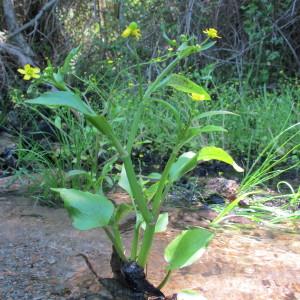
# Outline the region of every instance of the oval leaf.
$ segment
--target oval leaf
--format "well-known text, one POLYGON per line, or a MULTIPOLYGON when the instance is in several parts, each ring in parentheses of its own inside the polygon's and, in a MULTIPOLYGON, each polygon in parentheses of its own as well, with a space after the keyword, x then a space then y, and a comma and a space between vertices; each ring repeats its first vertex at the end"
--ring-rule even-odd
POLYGON ((206 298, 201 295, 197 292, 192 290, 183 290, 176 295, 177 296, 176 300, 207 300, 206 298))
MULTIPOLYGON (((168 214, 167 212, 159 215, 157 222, 155 226, 155 233, 160 233, 166 231, 168 224, 168 214)), ((144 231, 146 227, 146 223, 144 221, 141 225, 141 227, 144 231)))
POLYGON ((184 93, 197 94, 203 96, 202 100, 211 100, 211 98, 209 94, 201 87, 195 83, 184 76, 176 74, 172 74, 166 78, 162 84, 164 84, 168 86, 170 86, 179 91, 186 92, 184 93))
POLYGON ((84 102, 83 102, 79 96, 69 91, 58 91, 54 92, 47 92, 38 97, 37 98, 25 101, 26 103, 42 105, 51 106, 63 106, 67 107, 72 108, 86 115, 90 115, 91 116, 95 115, 95 112, 84 102))
POLYGON ((164 255, 165 259, 168 263, 167 269, 172 270, 179 269, 190 265, 200 258, 208 244, 212 239, 214 235, 209 231, 203 228, 195 228, 184 231, 178 236, 166 247, 164 255))
POLYGON ((197 127, 192 127, 187 130, 185 137, 182 143, 183 144, 187 143, 189 141, 193 138, 203 133, 218 132, 227 132, 227 130, 220 126, 210 125, 205 125, 207 126, 197 127))
POLYGON ((131 204, 121 203, 122 204, 118 205, 115 211, 114 218, 114 222, 117 224, 119 224, 121 220, 134 210, 134 208, 131 204))
POLYGON ((172 166, 170 170, 169 176, 169 180, 173 182, 177 180, 186 173, 193 169, 197 164, 197 154, 191 151, 185 153, 183 153, 172 166))
POLYGON ((64 205, 73 221, 73 225, 76 229, 83 230, 87 230, 95 228, 102 227, 108 225, 113 214, 114 210, 114 206, 111 201, 106 198, 104 195, 94 194, 73 189, 57 188, 59 189, 51 189, 54 191, 59 193, 64 202, 64 205))
POLYGON ((198 153, 197 160, 200 161, 218 160, 226 163, 232 165, 233 168, 238 172, 243 172, 244 170, 239 166, 236 163, 230 155, 224 150, 220 148, 212 146, 208 146, 210 147, 205 147, 201 149, 198 153))
POLYGON ((203 118, 210 117, 218 115, 233 115, 237 116, 237 114, 227 111, 207 111, 209 112, 205 112, 200 114, 196 116, 193 120, 198 120, 203 118))
POLYGON ((120 176, 118 183, 119 186, 123 189, 132 197, 132 193, 129 182, 127 175, 126 170, 123 164, 122 167, 122 168, 120 176))

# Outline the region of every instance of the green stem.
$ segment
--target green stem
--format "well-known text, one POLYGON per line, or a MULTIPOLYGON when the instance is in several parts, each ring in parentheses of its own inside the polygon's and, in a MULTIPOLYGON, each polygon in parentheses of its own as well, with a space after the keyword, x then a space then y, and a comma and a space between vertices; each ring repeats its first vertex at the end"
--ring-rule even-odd
POLYGON ((144 96, 146 99, 150 97, 152 92, 153 92, 165 77, 173 70, 180 60, 180 57, 176 57, 162 72, 148 88, 145 93, 144 96))
POLYGON ((140 222, 138 223, 137 223, 134 229, 133 239, 131 245, 131 254, 130 259, 133 261, 135 261, 137 257, 138 248, 139 238, 141 222, 140 222))
POLYGON ((123 161, 129 183, 133 196, 134 200, 144 219, 146 223, 151 223, 153 218, 150 211, 147 206, 147 202, 145 198, 141 187, 138 182, 137 178, 135 174, 132 162, 128 152, 124 149, 115 135, 110 125, 107 121, 105 117, 99 115, 97 116, 86 116, 87 119, 92 125, 109 138, 113 145, 119 153, 120 157, 123 161))
POLYGON ((152 206, 153 214, 155 217, 158 217, 159 212, 162 202, 162 194, 169 176, 169 172, 175 160, 176 160, 177 154, 180 148, 179 147, 175 147, 172 152, 170 157, 169 158, 167 163, 162 174, 162 176, 159 182, 159 185, 152 202, 152 206))
POLYGON ((127 261, 127 259, 124 253, 124 247, 119 243, 118 242, 115 238, 115 237, 111 232, 108 227, 104 227, 104 230, 106 234, 114 246, 116 251, 121 259, 125 262, 127 261))
POLYGON ((157 288, 159 289, 159 290, 163 288, 168 281, 172 272, 172 270, 168 270, 167 274, 166 275, 162 281, 158 286, 157 288))
POLYGON ((115 243, 116 243, 115 246, 117 245, 119 249, 122 249, 124 255, 125 251, 125 248, 123 244, 122 238, 118 227, 118 224, 114 224, 112 227, 114 235, 115 243))
POLYGON ((134 118, 129 135, 126 149, 127 148, 128 153, 131 153, 134 141, 136 137, 141 119, 143 112, 144 104, 142 82, 142 80, 141 65, 139 57, 136 51, 134 51, 134 53, 137 63, 138 75, 138 79, 139 99, 139 103, 138 108, 134 116, 134 118))
POLYGON ((142 245, 139 254, 137 262, 142 268, 145 268, 148 258, 152 246, 155 229, 155 223, 153 224, 147 224, 146 222, 146 226, 143 239, 142 245))

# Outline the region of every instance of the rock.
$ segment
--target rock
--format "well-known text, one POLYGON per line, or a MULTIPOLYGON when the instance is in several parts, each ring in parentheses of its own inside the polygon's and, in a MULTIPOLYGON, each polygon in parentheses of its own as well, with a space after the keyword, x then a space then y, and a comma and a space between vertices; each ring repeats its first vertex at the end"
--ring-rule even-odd
POLYGON ((203 190, 203 197, 206 199, 210 197, 212 195, 219 195, 224 198, 230 200, 228 201, 232 201, 236 199, 238 190, 239 188, 239 184, 234 180, 230 180, 223 177, 217 177, 215 178, 209 178, 199 179, 201 184, 202 181, 203 185, 204 185, 203 190))

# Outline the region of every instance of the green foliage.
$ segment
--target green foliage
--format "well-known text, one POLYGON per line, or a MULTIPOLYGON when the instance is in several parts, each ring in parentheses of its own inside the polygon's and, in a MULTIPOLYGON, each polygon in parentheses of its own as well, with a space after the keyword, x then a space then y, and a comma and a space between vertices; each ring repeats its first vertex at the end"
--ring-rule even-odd
MULTIPOLYGON (((119 228, 120 221, 134 209, 136 214, 136 225, 134 229, 130 259, 135 259, 140 266, 145 268, 155 233, 165 231, 168 224, 168 213, 159 213, 170 185, 175 180, 196 166, 198 161, 215 159, 220 160, 229 164, 239 171, 241 171, 229 154, 220 148, 212 147, 204 147, 182 166, 175 163, 181 149, 184 145, 194 137, 205 132, 213 132, 224 131, 223 127, 210 125, 199 127, 192 127, 192 123, 195 116, 191 111, 187 111, 187 118, 181 118, 175 106, 163 100, 158 101, 175 117, 177 125, 175 129, 176 141, 162 174, 155 174, 156 184, 149 188, 145 188, 148 181, 139 179, 134 170, 134 166, 131 160, 131 154, 133 146, 138 134, 144 110, 147 102, 151 101, 152 94, 164 86, 170 86, 179 91, 191 94, 191 98, 197 100, 210 100, 209 94, 201 87, 184 76, 171 73, 178 63, 189 54, 202 50, 201 45, 183 47, 155 80, 143 91, 142 80, 140 69, 142 65, 138 64, 139 79, 139 91, 138 98, 140 102, 134 114, 131 128, 128 132, 126 147, 122 144, 115 132, 113 125, 102 112, 97 113, 83 101, 81 97, 65 84, 63 80, 64 76, 56 76, 54 70, 47 70, 41 77, 40 82, 50 82, 61 91, 49 92, 25 102, 32 105, 43 105, 51 108, 64 107, 75 110, 83 115, 84 119, 106 138, 116 151, 123 162, 119 183, 131 196, 133 205, 120 205, 115 209, 113 204, 102 194, 94 194, 73 189, 57 188, 52 190, 59 192, 72 219, 74 227, 81 230, 86 230, 99 227, 104 227, 105 231, 112 242, 120 258, 125 261, 127 260, 119 228), (143 242, 139 246, 140 232, 140 228, 144 229, 143 242), (188 51, 183 55, 181 51, 188 51), (197 94, 197 99, 193 97, 197 94), (151 201, 151 206, 147 205, 151 201)), ((162 283, 166 282, 171 270, 189 265, 199 258, 199 251, 207 245, 213 235, 205 229, 192 229, 184 232, 167 247, 166 258, 169 263, 167 277, 162 283)), ((90 180, 92 172, 87 172, 77 167, 66 174, 68 178, 86 177, 90 180)), ((61 119, 57 116, 54 121, 54 125, 61 131, 62 126, 61 119)), ((67 67, 70 62, 70 56, 68 56, 63 67, 58 70, 68 69, 67 67)), ((205 40, 202 47, 208 49, 210 45, 205 46, 205 40)), ((154 178, 150 174, 149 179, 154 178)), ((111 158, 112 163, 116 160, 111 158)))
POLYGON ((72 108, 86 115, 91 115, 95 114, 89 106, 82 101, 81 101, 80 97, 73 93, 68 91, 58 91, 54 92, 49 92, 45 93, 35 99, 24 101, 31 104, 37 104, 49 106, 65 106, 71 108, 72 108))
POLYGON ((168 264, 167 269, 172 270, 179 269, 188 266, 192 264, 201 257, 205 250, 208 244, 214 235, 209 231, 205 229, 201 228, 192 228, 194 229, 185 230, 179 235, 166 247, 164 256, 168 264))
POLYGON ((103 227, 108 225, 110 221, 114 211, 114 205, 104 195, 94 194, 73 189, 59 188, 61 189, 53 189, 53 191, 58 192, 62 198, 64 202, 65 208, 68 210, 69 214, 73 221, 73 225, 76 229, 83 230, 87 230, 95 228, 103 227))

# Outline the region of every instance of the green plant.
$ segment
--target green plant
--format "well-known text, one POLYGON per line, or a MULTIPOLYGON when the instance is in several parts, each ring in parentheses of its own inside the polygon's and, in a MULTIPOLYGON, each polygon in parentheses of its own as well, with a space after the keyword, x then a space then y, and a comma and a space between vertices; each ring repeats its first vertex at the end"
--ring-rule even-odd
MULTIPOLYGON (((240 185, 237 197, 234 201, 228 204, 225 208, 221 210, 218 216, 213 220, 212 225, 215 225, 221 222, 231 211, 237 207, 240 201, 250 196, 263 193, 260 189, 265 183, 275 179, 292 169, 299 167, 300 163, 299 159, 291 162, 291 157, 300 147, 300 143, 290 143, 294 140, 298 141, 300 132, 299 131, 299 127, 300 123, 296 123, 281 132, 271 140, 267 146, 260 153, 249 169, 246 170, 245 175, 240 185)), ((264 206, 251 206, 247 209, 243 210, 244 212, 249 211, 246 215, 251 219, 259 222, 263 219, 261 215, 258 218, 257 211, 258 209, 259 213, 262 211, 266 212, 266 217, 269 218, 270 222, 278 222, 291 217, 295 218, 299 218, 299 213, 291 214, 283 211, 288 207, 283 206, 281 212, 285 215, 280 217, 276 213, 270 216, 270 212, 272 213, 276 211, 276 208, 272 209, 264 206)), ((290 197, 289 206, 293 211, 298 205, 299 197, 298 192, 294 192, 293 188, 289 185, 287 186, 291 188, 292 195, 285 195, 290 197)), ((273 200, 280 197, 269 196, 262 199, 259 203, 273 200)), ((279 185, 284 182, 280 181, 279 185)))
MULTIPOLYGON (((200 44, 193 44, 194 39, 188 40, 179 46, 173 59, 145 90, 143 86, 139 58, 133 49, 132 53, 137 62, 137 72, 139 77, 138 94, 134 116, 125 147, 120 141, 107 118, 103 113, 99 114, 86 102, 82 101, 82 96, 78 89, 72 88, 65 83, 64 78, 68 73, 68 62, 75 52, 71 53, 63 67, 57 69, 49 68, 41 75, 40 82, 47 82, 59 89, 54 92, 47 92, 34 99, 25 101, 30 104, 44 105, 54 108, 63 106, 80 113, 83 118, 108 140, 115 150, 117 156, 123 163, 119 184, 131 196, 132 204, 121 204, 116 206, 102 193, 92 193, 75 189, 59 188, 52 189, 60 194, 73 221, 73 226, 80 230, 87 230, 102 227, 113 244, 115 250, 124 264, 131 264, 135 262, 143 269, 147 264, 155 233, 165 230, 168 220, 168 214, 160 214, 160 210, 171 185, 196 166, 199 161, 219 160, 231 165, 238 171, 243 171, 235 162, 229 154, 220 148, 210 146, 204 147, 195 153, 191 151, 180 154, 183 147, 192 139, 204 133, 225 131, 221 126, 207 125, 193 126, 194 122, 209 117, 228 112, 213 111, 200 114, 197 109, 197 102, 193 101, 192 109, 182 116, 173 104, 156 97, 156 93, 163 88, 169 88, 188 94, 189 101, 196 100, 211 100, 206 90, 183 75, 173 73, 176 66, 188 56, 205 50, 213 46, 215 42, 211 41, 207 38, 200 44), (161 174, 151 174, 142 180, 136 173, 131 158, 132 150, 139 130, 139 126, 147 103, 155 101, 168 110, 173 119, 176 136, 176 141, 166 164, 161 174), (126 255, 119 227, 121 220, 131 212, 135 212, 136 218, 130 254, 126 255), (154 184, 148 181, 155 178, 154 184)), ((205 248, 213 237, 212 233, 205 229, 196 227, 184 231, 168 245, 165 251, 165 258, 168 264, 166 277, 159 286, 159 290, 166 283, 172 271, 189 265, 199 258, 205 248)))

